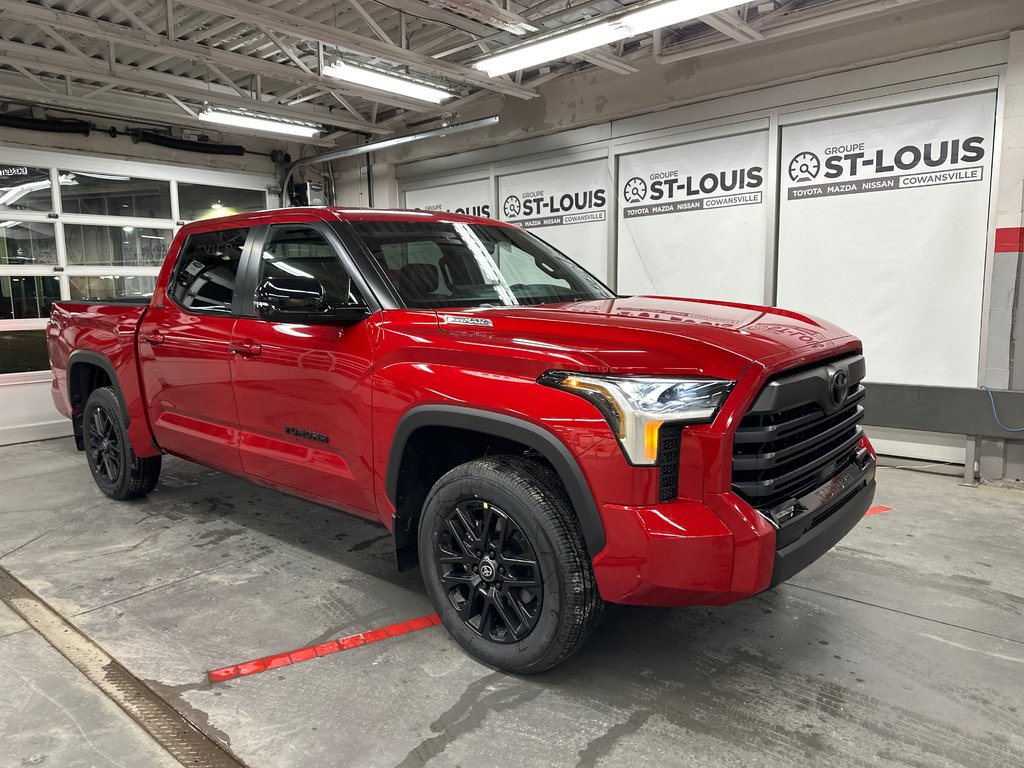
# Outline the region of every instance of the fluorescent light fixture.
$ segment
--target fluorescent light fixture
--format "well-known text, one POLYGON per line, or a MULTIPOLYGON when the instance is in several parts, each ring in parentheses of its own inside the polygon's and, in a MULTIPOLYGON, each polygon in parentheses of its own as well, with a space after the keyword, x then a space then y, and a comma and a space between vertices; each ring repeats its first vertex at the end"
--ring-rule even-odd
POLYGON ((139 237, 146 239, 160 240, 161 241, 165 240, 165 237, 159 236, 149 235, 143 234, 139 237))
POLYGON ((426 85, 406 78, 363 67, 356 66, 341 61, 323 68, 323 75, 373 89, 409 97, 418 100, 433 103, 439 103, 454 96, 451 92, 438 87, 426 85))
POLYGON ((318 135, 321 131, 319 127, 309 124, 275 119, 261 116, 251 115, 217 109, 209 108, 200 112, 199 118, 205 121, 226 126, 304 137, 312 137, 318 135))
POLYGON ((571 31, 541 38, 535 42, 527 42, 476 62, 472 65, 492 77, 513 72, 579 53, 640 34, 717 12, 738 4, 735 0, 670 0, 646 6, 609 20, 590 23, 571 31))

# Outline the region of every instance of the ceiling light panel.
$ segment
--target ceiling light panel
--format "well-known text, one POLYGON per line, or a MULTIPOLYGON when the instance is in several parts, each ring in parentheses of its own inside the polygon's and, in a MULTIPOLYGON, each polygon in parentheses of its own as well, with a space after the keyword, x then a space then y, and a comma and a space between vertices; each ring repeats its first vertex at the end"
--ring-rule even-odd
POLYGON ((377 90, 404 96, 426 102, 438 104, 452 97, 452 93, 446 90, 414 81, 410 79, 389 74, 376 70, 353 65, 343 62, 323 67, 323 75, 377 90))
POLYGON ((320 127, 310 124, 285 121, 257 115, 251 115, 212 108, 208 108, 199 113, 199 119, 218 125, 304 137, 314 137, 321 133, 320 127))
POLYGON ((654 3, 605 21, 598 19, 568 32, 552 34, 533 42, 526 42, 475 62, 473 66, 492 77, 517 71, 576 54, 667 26, 678 24, 734 6, 736 0, 669 0, 665 2, 654 3))

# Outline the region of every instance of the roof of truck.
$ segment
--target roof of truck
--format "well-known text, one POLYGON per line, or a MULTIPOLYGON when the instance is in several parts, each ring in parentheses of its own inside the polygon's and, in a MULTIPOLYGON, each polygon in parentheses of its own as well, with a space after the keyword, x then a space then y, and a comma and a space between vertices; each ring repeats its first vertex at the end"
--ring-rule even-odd
POLYGON ((472 224, 510 226, 506 223, 485 218, 444 211, 434 211, 368 208, 354 208, 323 206, 321 207, 295 207, 236 214, 195 221, 185 226, 189 229, 219 229, 227 225, 257 224, 285 220, 366 221, 434 222, 456 222, 472 224))

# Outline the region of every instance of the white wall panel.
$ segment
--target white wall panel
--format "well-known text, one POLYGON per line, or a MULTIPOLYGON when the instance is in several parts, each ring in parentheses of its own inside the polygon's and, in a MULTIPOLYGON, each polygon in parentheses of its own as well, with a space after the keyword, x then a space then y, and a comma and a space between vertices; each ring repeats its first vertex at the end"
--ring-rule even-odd
POLYGON ((446 211, 490 218, 494 217, 490 178, 481 178, 466 181, 440 182, 430 186, 404 190, 404 207, 428 211, 446 211))
POLYGON ((827 318, 864 339, 869 380, 892 383, 972 387, 977 384, 992 162, 995 92, 989 92, 826 119, 783 127, 777 304, 827 318))
POLYGON ((618 162, 618 291, 624 293, 675 295, 763 304, 765 289, 765 231, 769 214, 765 202, 765 173, 768 155, 768 131, 755 132, 714 138, 620 156, 618 162))
POLYGON ((608 275, 608 252, 609 202, 612 184, 606 160, 602 159, 498 176, 499 219, 523 226, 568 255, 601 280, 606 280, 608 275))

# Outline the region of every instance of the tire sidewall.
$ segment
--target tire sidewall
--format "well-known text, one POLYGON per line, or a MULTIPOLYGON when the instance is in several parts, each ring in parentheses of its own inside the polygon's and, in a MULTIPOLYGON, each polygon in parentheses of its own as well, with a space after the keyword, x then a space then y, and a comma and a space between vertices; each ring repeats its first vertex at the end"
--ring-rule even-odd
POLYGON ((545 660, 556 645, 563 629, 565 600, 564 595, 566 574, 561 571, 553 542, 555 532, 550 530, 546 520, 527 507, 508 481, 495 472, 495 476, 454 477, 437 483, 425 502, 419 528, 419 545, 421 556, 423 580, 429 596, 444 625, 457 641, 475 657, 493 666, 509 671, 528 672, 531 667, 546 668, 545 660), (542 602, 541 615, 536 626, 522 641, 502 644, 487 640, 468 627, 457 614, 439 580, 435 548, 439 521, 460 502, 475 499, 486 501, 508 515, 521 529, 536 553, 542 577, 542 602))
POLYGON ((130 465, 133 458, 119 403, 114 393, 104 387, 93 391, 88 398, 83 414, 83 427, 86 434, 86 458, 95 483, 104 494, 113 497, 122 495, 129 480, 130 465), (97 410, 102 410, 111 422, 117 434, 121 452, 121 460, 117 479, 112 483, 108 482, 99 471, 88 445, 88 432, 93 413, 97 410))

